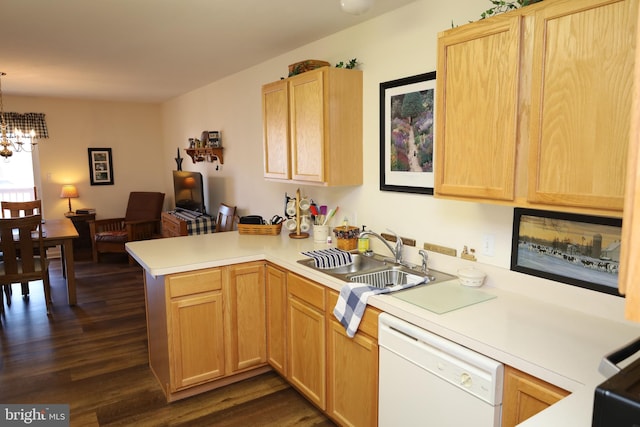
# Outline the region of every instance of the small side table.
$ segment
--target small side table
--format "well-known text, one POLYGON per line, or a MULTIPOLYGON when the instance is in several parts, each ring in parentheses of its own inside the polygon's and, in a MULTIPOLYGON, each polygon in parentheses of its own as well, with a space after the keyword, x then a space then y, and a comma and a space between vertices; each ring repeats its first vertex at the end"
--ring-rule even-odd
POLYGON ((72 212, 65 213, 65 217, 71 220, 79 235, 79 238, 73 240, 74 258, 78 260, 92 259, 92 245, 89 227, 89 221, 95 220, 96 215, 95 213, 87 214, 79 214, 72 212))

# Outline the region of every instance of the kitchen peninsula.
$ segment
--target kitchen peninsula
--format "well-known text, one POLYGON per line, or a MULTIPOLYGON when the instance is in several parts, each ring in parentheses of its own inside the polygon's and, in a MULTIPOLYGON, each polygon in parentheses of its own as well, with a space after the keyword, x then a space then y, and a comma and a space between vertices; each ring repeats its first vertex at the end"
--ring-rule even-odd
MULTIPOLYGON (((150 359, 150 365, 170 400, 184 397, 269 369, 269 364, 254 343, 266 343, 268 329, 265 318, 271 299, 256 291, 256 283, 264 284, 265 265, 273 267, 332 292, 338 291, 344 283, 296 262, 304 257, 299 252, 327 246, 313 243, 312 239, 292 240, 285 234, 274 236, 239 235, 237 231, 127 243, 127 251, 144 267, 150 359), (203 377, 184 375, 178 379, 175 372, 185 366, 171 366, 167 359, 174 360, 181 344, 171 347, 169 340, 190 339, 190 335, 198 339, 204 336, 211 339, 204 344, 214 353, 224 338, 231 338, 223 347, 218 373, 213 368, 203 377), (168 326, 167 313, 178 315, 190 307, 208 307, 209 325, 220 325, 220 330, 189 322, 193 317, 185 316, 183 324, 168 326), (231 314, 249 312, 238 306, 231 306, 241 300, 251 302, 253 315, 241 317, 231 314), (236 301, 230 301, 237 295, 244 295, 236 301)), ((587 313, 567 306, 570 302, 577 306, 585 290, 575 289, 576 297, 560 298, 557 304, 533 297, 526 292, 520 292, 516 282, 527 281, 529 277, 482 264, 490 279, 482 290, 497 297, 481 303, 439 315, 389 295, 372 296, 368 302, 375 312, 386 312, 568 391, 571 395, 521 424, 525 426, 590 426, 594 388, 605 379, 598 371, 598 365, 603 355, 640 335, 640 325, 623 321, 623 299, 602 294, 603 306, 607 307, 605 315, 587 313)), ((441 259, 434 257, 434 268, 453 273, 466 262, 457 258, 441 259)), ((540 280, 540 289, 547 291, 557 285, 540 280)), ((571 295, 565 285, 557 284, 560 288, 559 295, 571 295)))

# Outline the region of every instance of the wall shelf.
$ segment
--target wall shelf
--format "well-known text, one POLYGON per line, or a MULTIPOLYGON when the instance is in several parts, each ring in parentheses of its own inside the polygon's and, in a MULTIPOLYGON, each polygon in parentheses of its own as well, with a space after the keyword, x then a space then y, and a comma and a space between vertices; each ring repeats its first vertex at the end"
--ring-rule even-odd
POLYGON ((193 163, 201 162, 206 160, 210 162, 214 162, 214 158, 219 160, 220 164, 223 164, 223 147, 210 147, 208 148, 198 148, 190 149, 192 148, 185 149, 186 153, 192 158, 193 163))

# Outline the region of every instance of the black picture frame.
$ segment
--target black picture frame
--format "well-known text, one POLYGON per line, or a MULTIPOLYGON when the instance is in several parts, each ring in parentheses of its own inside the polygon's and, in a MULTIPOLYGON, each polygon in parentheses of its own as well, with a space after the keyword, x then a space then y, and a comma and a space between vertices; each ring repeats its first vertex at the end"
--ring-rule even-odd
POLYGON ((114 185, 114 180, 112 158, 112 148, 88 148, 89 172, 91 185, 114 185))
POLYGON ((621 296, 618 291, 618 275, 622 220, 615 218, 521 208, 515 208, 514 213, 511 258, 511 270, 613 295, 621 296))
POLYGON ((435 138, 435 93, 436 71, 426 73, 381 83, 380 84, 380 190, 434 195, 434 175, 433 171, 435 138), (402 115, 411 110, 417 111, 416 115, 402 115))

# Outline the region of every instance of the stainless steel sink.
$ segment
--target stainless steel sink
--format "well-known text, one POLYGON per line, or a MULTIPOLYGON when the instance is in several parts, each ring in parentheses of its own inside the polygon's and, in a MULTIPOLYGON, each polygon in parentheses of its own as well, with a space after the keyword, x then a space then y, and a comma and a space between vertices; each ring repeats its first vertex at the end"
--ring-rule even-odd
POLYGON ((352 253, 352 257, 353 263, 349 265, 345 266, 328 269, 324 269, 315 267, 315 262, 313 258, 308 258, 297 261, 299 263, 335 277, 346 280, 345 276, 363 272, 364 271, 371 271, 386 268, 387 264, 384 259, 376 255, 366 256, 359 253, 352 253))
POLYGON ((422 278, 428 278, 430 282, 441 282, 456 278, 454 276, 434 270, 431 270, 426 274, 418 268, 413 268, 403 265, 396 264, 392 261, 377 254, 369 256, 358 253, 352 253, 353 264, 341 267, 327 269, 317 268, 313 259, 309 258, 297 261, 299 263, 313 269, 344 281, 356 282, 378 287, 392 286, 398 284, 406 284, 409 278, 414 279, 413 275, 422 278))
POLYGON ((430 281, 431 278, 424 275, 418 275, 412 274, 397 268, 391 268, 380 271, 369 273, 355 275, 350 277, 350 281, 365 284, 379 288, 383 288, 398 285, 405 285, 409 283, 420 283, 430 281))

